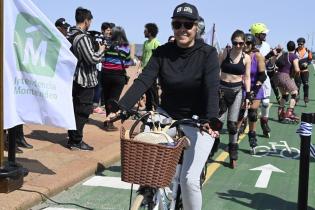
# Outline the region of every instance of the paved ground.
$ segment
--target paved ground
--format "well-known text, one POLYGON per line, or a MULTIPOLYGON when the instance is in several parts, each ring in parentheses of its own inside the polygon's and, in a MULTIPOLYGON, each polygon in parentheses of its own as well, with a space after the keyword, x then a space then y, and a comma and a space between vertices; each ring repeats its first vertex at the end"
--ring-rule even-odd
MULTIPOLYGON (((273 98, 270 115, 270 124, 272 131, 270 139, 262 137, 262 132, 259 125, 257 131, 258 135, 259 151, 254 157, 249 154, 249 147, 246 135, 241 136, 238 165, 234 170, 228 168, 228 155, 224 150, 227 144, 227 134, 222 134, 222 142, 219 151, 212 162, 208 164, 207 172, 207 181, 203 187, 203 210, 293 210, 297 209, 297 205, 299 174, 299 157, 300 141, 299 136, 295 133, 298 125, 294 124, 282 124, 276 121, 277 106, 273 98), (269 149, 269 153, 263 152, 263 149, 271 148, 275 144, 275 151, 269 149), (291 149, 292 153, 288 151, 286 145, 291 149)), ((50 200, 32 208, 33 210, 44 209, 48 210, 59 209, 80 209, 119 210, 128 209, 130 190, 130 186, 125 183, 120 182, 120 173, 121 170, 119 162, 108 167, 103 171, 95 176, 90 177, 51 199, 63 204, 56 204, 50 200), (68 205, 71 203, 77 205, 68 205)), ((308 210, 315 210, 315 182, 311 181, 315 179, 315 159, 312 157, 310 166, 309 191, 309 206, 308 210)), ((313 70, 310 77, 311 85, 311 101, 307 108, 302 101, 296 108, 296 113, 315 111, 315 92, 313 91, 315 86, 315 76, 313 70)), ((313 131, 313 140, 315 133, 314 128, 313 131)))

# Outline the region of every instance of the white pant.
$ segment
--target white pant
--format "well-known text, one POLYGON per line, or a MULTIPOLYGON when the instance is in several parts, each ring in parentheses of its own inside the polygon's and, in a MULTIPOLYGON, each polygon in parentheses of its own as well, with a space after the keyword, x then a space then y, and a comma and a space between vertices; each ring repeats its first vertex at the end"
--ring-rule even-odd
MULTIPOLYGON (((214 140, 210 135, 204 132, 203 134, 200 133, 198 128, 194 128, 189 126, 182 126, 182 130, 189 139, 192 146, 184 150, 184 154, 181 174, 180 177, 181 190, 183 202, 184 209, 191 210, 202 210, 202 195, 200 187, 200 177, 203 168, 206 162, 211 150, 213 146, 214 140)), ((167 132, 170 136, 174 136, 176 132, 175 128, 168 130, 167 132)), ((160 108, 158 108, 158 111, 167 114, 167 113, 160 108)), ((162 120, 165 116, 159 116, 157 120, 162 120)))

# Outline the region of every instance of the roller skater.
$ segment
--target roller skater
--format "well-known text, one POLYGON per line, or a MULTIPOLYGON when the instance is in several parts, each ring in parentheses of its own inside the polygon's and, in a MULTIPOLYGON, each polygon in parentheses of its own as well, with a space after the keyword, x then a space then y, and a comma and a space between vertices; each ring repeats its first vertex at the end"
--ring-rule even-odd
POLYGON ((227 113, 227 127, 229 135, 229 151, 231 160, 230 163, 231 168, 235 168, 236 164, 237 156, 237 148, 238 133, 238 129, 237 124, 239 113, 243 100, 243 96, 242 92, 243 82, 244 80, 244 86, 246 93, 244 108, 248 109, 249 105, 250 93, 250 56, 243 51, 244 45, 246 41, 244 31, 236 30, 233 34, 231 38, 232 45, 232 49, 226 48, 220 58, 221 73, 220 78, 219 98, 220 116, 220 120, 223 121, 225 117, 225 113, 227 113))
MULTIPOLYGON (((245 52, 251 56, 251 104, 248 110, 249 133, 249 142, 252 149, 256 147, 257 143, 256 134, 256 123, 258 119, 258 113, 257 109, 259 108, 261 100, 264 96, 262 85, 266 79, 265 61, 263 56, 255 47, 255 37, 251 34, 246 34, 245 52)), ((270 131, 269 127, 267 123, 268 122, 268 118, 263 117, 261 123, 263 123, 262 128, 263 126, 264 135, 269 135, 270 131)))
POLYGON ((298 95, 299 97, 301 83, 302 85, 303 83, 304 101, 306 107, 308 102, 309 104, 309 76, 308 65, 311 64, 312 58, 312 52, 309 50, 304 46, 305 42, 305 38, 301 37, 297 39, 297 41, 298 47, 296 48, 295 53, 298 57, 299 61, 300 74, 296 74, 294 78, 296 84, 298 88, 298 95))
MULTIPOLYGON (((270 50, 271 49, 270 45, 266 42, 266 38, 269 31, 268 27, 263 23, 255 23, 251 25, 250 30, 251 34, 255 36, 255 46, 259 51, 265 59, 265 66, 264 70, 266 70, 266 66, 268 62, 274 58, 277 54, 278 53, 276 49, 270 50)), ((273 73, 269 73, 262 85, 263 93, 263 97, 261 100, 261 125, 264 135, 264 136, 269 137, 270 135, 270 131, 271 131, 268 125, 268 120, 269 116, 270 106, 269 107, 270 101, 271 90, 272 88, 270 79, 275 75, 273 73)), ((276 87, 275 84, 274 87, 276 87)), ((277 94, 276 91, 275 94, 277 94)))
POLYGON ((290 75, 294 75, 300 72, 297 55, 294 53, 295 47, 295 43, 292 41, 288 41, 287 46, 288 52, 281 55, 277 58, 276 64, 278 67, 278 71, 275 75, 273 79, 275 83, 279 88, 282 94, 282 96, 279 107, 278 112, 278 118, 280 122, 287 123, 294 123, 299 121, 299 118, 295 115, 293 111, 296 104, 296 100, 298 93, 298 89, 295 83, 291 78, 290 75), (291 96, 291 100, 290 98, 288 109, 284 115, 284 111, 285 105, 289 98, 289 93, 291 96))

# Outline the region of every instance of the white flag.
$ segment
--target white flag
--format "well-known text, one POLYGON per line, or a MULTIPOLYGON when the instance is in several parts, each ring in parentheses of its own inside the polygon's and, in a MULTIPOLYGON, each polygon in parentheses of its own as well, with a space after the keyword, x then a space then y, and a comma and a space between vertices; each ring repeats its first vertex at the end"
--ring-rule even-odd
POLYGON ((42 12, 29 0, 12 0, 8 1, 4 1, 4 101, 4 129, 10 128, 19 124, 32 123, 50 125, 70 129, 76 129, 72 100, 72 88, 73 76, 77 60, 70 50, 70 44, 67 40, 56 28, 42 12))
POLYGON ((209 31, 204 35, 204 39, 205 43, 206 43, 216 48, 219 54, 221 51, 221 47, 219 41, 217 37, 216 29, 215 28, 215 24, 213 24, 213 26, 210 31, 209 31))

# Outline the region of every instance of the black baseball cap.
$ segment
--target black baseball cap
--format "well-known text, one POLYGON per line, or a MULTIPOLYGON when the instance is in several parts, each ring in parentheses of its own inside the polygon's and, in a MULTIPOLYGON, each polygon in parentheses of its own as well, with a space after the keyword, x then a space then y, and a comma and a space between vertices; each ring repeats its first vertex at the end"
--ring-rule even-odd
POLYGON ((67 28, 71 25, 69 24, 65 21, 65 18, 60 18, 56 20, 55 25, 56 27, 60 27, 67 28))
POLYGON ((174 9, 172 18, 181 17, 187 18, 193 20, 199 20, 199 14, 197 9, 194 5, 187 3, 183 3, 179 5, 174 9))

